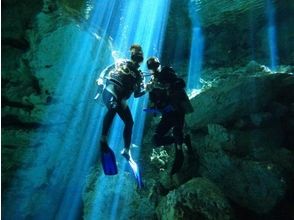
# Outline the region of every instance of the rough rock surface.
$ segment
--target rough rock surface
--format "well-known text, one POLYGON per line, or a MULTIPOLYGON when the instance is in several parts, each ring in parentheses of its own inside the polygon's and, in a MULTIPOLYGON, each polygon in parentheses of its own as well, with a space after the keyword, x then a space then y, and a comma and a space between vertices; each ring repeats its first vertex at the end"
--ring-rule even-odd
POLYGON ((200 156, 200 174, 203 176, 208 178, 217 184, 227 196, 240 205, 253 210, 258 213, 265 213, 271 210, 285 195, 287 186, 286 177, 282 171, 284 170, 277 165, 270 162, 271 157, 264 161, 258 160, 254 160, 249 157, 245 159, 231 156, 229 148, 232 143, 233 136, 228 133, 222 126, 212 124, 208 126, 208 134, 205 139, 205 144, 202 149, 197 149, 200 156), (261 201, 268 201, 265 203, 261 201))
MULTIPOLYGON (((201 93, 192 99, 195 111, 187 117, 187 122, 191 129, 194 151, 197 155, 198 162, 193 164, 189 163, 184 166, 179 174, 175 175, 172 180, 168 178, 165 169, 171 166, 174 156, 173 149, 157 149, 156 154, 160 158, 164 159, 163 165, 156 160, 152 163, 158 169, 162 169, 161 176, 158 180, 162 186, 161 192, 164 196, 169 191, 176 188, 195 176, 203 176, 213 181, 227 197, 246 210, 250 210, 261 215, 267 215, 277 208, 282 201, 286 198, 293 183, 294 171, 293 163, 294 159, 293 148, 293 139, 290 135, 293 131, 293 126, 291 122, 293 118, 292 107, 294 99, 293 95, 293 74, 272 74, 254 64, 258 71, 252 76, 252 67, 249 68, 249 75, 241 77, 237 74, 222 75, 201 93)), ((148 130, 145 144, 149 145, 150 134, 148 130)))
MULTIPOLYGON (((187 122, 192 129, 198 129, 210 123, 222 123, 236 119, 253 113, 266 111, 274 101, 279 101, 280 96, 289 88, 293 91, 294 85, 293 81, 294 77, 293 75, 281 74, 274 74, 276 75, 256 76, 250 77, 234 76, 228 80, 224 80, 219 84, 217 88, 212 88, 204 91, 191 101, 194 108, 195 112, 187 116, 187 122)), ((289 93, 288 97, 291 101, 293 94, 289 93)), ((287 104, 290 105, 292 101, 287 104)))
POLYGON ((170 192, 166 197, 162 199, 157 209, 157 214, 158 218, 163 220, 180 219, 189 219, 218 220, 222 220, 233 219, 233 215, 232 210, 229 203, 223 194, 218 188, 217 186, 207 179, 203 178, 195 178, 182 185, 178 188, 170 192))
POLYGON ((103 175, 96 175, 102 172, 100 166, 95 166, 88 176, 87 180, 88 180, 86 188, 83 195, 84 211, 84 219, 90 219, 94 218, 99 219, 109 219, 113 217, 136 220, 137 219, 155 219, 156 214, 155 211, 155 203, 150 200, 151 195, 149 190, 153 187, 154 181, 150 180, 144 180, 144 189, 138 189, 134 183, 134 178, 132 172, 126 168, 123 172, 122 169, 118 175, 108 178, 103 175))
MULTIPOLYGON (((270 37, 268 34, 269 25, 269 20, 272 19, 276 29, 276 40, 271 43, 272 45, 276 44, 278 49, 276 56, 281 64, 293 65, 294 55, 294 44, 291 36, 293 36, 293 30, 288 29, 294 21, 294 16, 287 16, 294 13, 294 2, 290 0, 283 1, 266 1, 260 0, 238 1, 225 1, 215 0, 195 1, 191 0, 191 5, 195 4, 194 10, 199 16, 199 22, 205 37, 204 61, 204 65, 217 67, 228 66, 238 66, 243 65, 254 58, 259 62, 270 65, 269 45, 270 37), (269 2, 273 4, 273 10, 274 14, 269 15, 269 2)), ((190 51, 189 45, 185 46, 183 51, 190 51)), ((181 16, 179 13, 177 16, 181 16)), ((187 52, 181 52, 185 54, 187 52)))
MULTIPOLYGON (((81 108, 81 101, 78 105, 71 100, 62 92, 65 84, 79 90, 75 85, 75 79, 85 83, 88 81, 94 84, 96 73, 97 55, 98 45, 101 50, 99 56, 110 56, 109 44, 90 31, 82 23, 66 15, 58 8, 55 1, 44 1, 39 10, 33 11, 38 4, 31 8, 26 10, 25 6, 30 6, 31 2, 26 5, 22 3, 18 4, 6 3, 10 10, 4 12, 12 16, 11 11, 23 10, 28 12, 26 18, 14 16, 15 22, 19 22, 18 18, 29 23, 21 31, 29 46, 24 49, 17 48, 18 53, 13 54, 3 61, 2 72, 2 127, 1 131, 2 157, 2 166, 3 206, 5 211, 3 216, 15 219, 28 218, 42 219, 45 215, 49 219, 55 214, 54 210, 59 207, 54 203, 59 200, 65 191, 69 189, 68 184, 73 174, 70 167, 74 166, 77 157, 81 156, 79 150, 83 142, 83 136, 77 136, 76 127, 82 132, 86 120, 92 121, 91 117, 81 120, 76 117, 79 112, 87 110, 81 108), (90 65, 85 65, 77 61, 76 57, 83 42, 81 36, 85 37, 84 39, 90 48, 83 61, 87 62, 91 59, 90 65), (75 65, 78 70, 73 74, 65 65, 75 65), (72 134, 71 143, 67 142, 65 137, 72 134), (56 166, 63 170, 62 177, 56 170, 56 166), (93 73, 91 79, 86 77, 88 72, 93 73), (58 150, 62 150, 64 154, 59 154, 58 150), (62 81, 61 76, 67 79, 62 81), (70 158, 61 158, 70 155, 70 158), (70 112, 74 113, 68 118, 70 112), (60 85, 61 81, 64 85, 60 85), (73 122, 77 127, 73 126, 73 122)), ((5 45, 4 52, 14 53, 15 49, 11 49, 12 45, 5 45)), ((90 97, 94 96, 95 87, 89 87, 89 91, 85 93, 90 97)), ((6 27, 10 26, 6 22, 3 29, 5 37, 8 33, 6 27)), ((90 105, 96 104, 90 101, 90 105)), ((14 34, 18 34, 17 30, 14 34)))

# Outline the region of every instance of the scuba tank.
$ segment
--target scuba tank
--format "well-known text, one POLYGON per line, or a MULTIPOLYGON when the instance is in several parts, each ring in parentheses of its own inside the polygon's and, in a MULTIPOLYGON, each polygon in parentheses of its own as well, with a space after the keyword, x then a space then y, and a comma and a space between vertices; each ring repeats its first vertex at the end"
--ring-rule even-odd
POLYGON ((142 80, 142 75, 137 66, 129 60, 125 59, 126 60, 120 60, 114 64, 111 65, 104 69, 97 80, 98 88, 94 99, 98 99, 103 90, 106 89, 116 96, 117 98, 128 99, 135 89, 136 84, 140 83, 142 80))

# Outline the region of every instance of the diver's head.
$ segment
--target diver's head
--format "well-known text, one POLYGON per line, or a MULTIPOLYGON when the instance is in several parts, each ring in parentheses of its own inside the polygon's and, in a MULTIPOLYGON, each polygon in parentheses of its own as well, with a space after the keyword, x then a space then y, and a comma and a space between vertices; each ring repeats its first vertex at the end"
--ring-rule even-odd
POLYGON ((133 62, 138 64, 143 62, 144 57, 143 52, 141 46, 137 44, 133 44, 130 48, 131 55, 131 59, 133 62))
POLYGON ((159 59, 157 57, 153 56, 153 57, 148 58, 147 63, 147 67, 150 71, 150 72, 154 74, 159 73, 161 66, 159 59))

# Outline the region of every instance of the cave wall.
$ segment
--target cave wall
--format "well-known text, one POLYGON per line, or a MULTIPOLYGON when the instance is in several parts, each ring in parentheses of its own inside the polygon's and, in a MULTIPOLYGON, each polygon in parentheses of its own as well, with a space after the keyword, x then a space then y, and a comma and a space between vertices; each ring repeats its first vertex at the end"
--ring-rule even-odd
MULTIPOLYGON (((266 1, 260 0, 240 1, 228 2, 216 0, 217 1, 182 1, 176 0, 171 2, 171 7, 163 54, 163 60, 168 64, 172 63, 176 66, 180 61, 186 65, 191 51, 191 30, 192 26, 189 14, 189 4, 197 4, 197 8, 200 20, 200 24, 205 39, 204 56, 203 61, 205 67, 215 67, 242 66, 253 60, 268 66, 270 65, 270 59, 267 32, 268 34, 268 20, 266 12, 266 1), (180 53, 175 49, 180 47, 180 53), (176 45, 171 48, 170 45, 176 45), (184 43, 181 42, 184 38, 184 43)), ((294 56, 293 29, 291 27, 294 22, 294 2, 290 0, 285 1, 273 1, 275 13, 278 65, 293 65, 294 56)), ((179 70, 181 71, 187 71, 187 67, 179 70)))
MULTIPOLYGON (((2 34, 1 99, 1 124, 2 186, 4 190, 11 185, 11 179, 17 170, 26 168, 27 169, 31 168, 34 155, 41 145, 46 144, 41 140, 35 140, 36 133, 39 132, 38 137, 43 132, 45 136, 48 131, 39 131, 42 126, 52 130, 52 126, 57 123, 68 123, 71 119, 65 118, 63 113, 58 112, 54 112, 60 103, 65 104, 64 108, 69 110, 73 107, 70 101, 65 100, 61 101, 62 91, 56 91, 63 74, 69 76, 73 79, 78 76, 66 71, 65 67, 70 61, 70 65, 76 64, 72 50, 83 44, 81 36, 86 37, 91 48, 88 52, 90 59, 94 64, 97 60, 97 51, 99 47, 103 51, 99 54, 102 60, 110 56, 110 50, 108 42, 101 39, 97 39, 97 36, 86 28, 81 21, 83 14, 77 17, 77 11, 81 10, 79 4, 74 4, 75 8, 70 8, 66 3, 66 1, 60 2, 54 0, 50 1, 27 1, 19 3, 15 1, 4 1, 2 4, 3 13, 2 34), (57 118, 50 117, 51 114, 55 115, 59 114, 59 122, 53 121, 57 118), (22 155, 27 151, 29 155, 24 159, 22 155)), ((93 71, 92 67, 84 65, 80 72, 85 71, 85 73, 93 71)), ((93 92, 97 88, 93 87, 93 92)), ((94 78, 97 76, 92 74, 94 78)))
POLYGON ((43 5, 42 0, 29 0, 18 2, 20 1, 14 1, 4 0, 1 2, 2 10, 1 37, 1 52, 4 56, 1 56, 1 64, 2 79, 6 77, 6 74, 10 73, 17 69, 20 65, 21 56, 30 46, 26 36, 26 31, 31 28, 31 23, 37 13, 41 10, 43 5))
MULTIPOLYGON (((151 140, 154 133, 153 129, 146 129, 143 141, 143 155, 144 161, 151 161, 143 164, 147 181, 156 178, 159 183, 156 189, 159 194, 156 198, 160 201, 157 207, 157 217, 164 219, 190 219, 192 215, 204 219, 250 219, 254 220, 263 219, 291 219, 294 204, 293 199, 294 159, 293 149, 294 143, 292 136, 294 129, 293 117, 294 85, 294 79, 293 74, 273 74, 263 71, 253 71, 249 68, 247 74, 236 72, 232 73, 228 68, 226 73, 222 73, 223 78, 214 83, 191 100, 195 112, 186 116, 186 134, 191 134, 192 146, 192 152, 184 144, 184 164, 180 171, 171 177, 169 173, 175 159, 175 149, 173 145, 158 148, 154 148, 151 140), (211 191, 205 195, 201 193, 207 190, 211 191), (199 181, 205 181, 204 185, 197 183, 199 181), (212 196, 208 201, 204 201, 211 195, 212 196), (224 195, 219 194, 219 189, 224 195)), ((159 119, 150 117, 149 122, 153 127, 158 123, 159 119)))
MULTIPOLYGON (((181 69, 185 64, 186 66, 189 59, 190 53, 189 49, 191 44, 191 27, 192 29, 191 22, 189 16, 189 11, 188 6, 189 0, 177 1, 171 1, 168 19, 164 41, 162 53, 162 62, 167 65, 172 65, 176 67, 181 69)), ((186 71, 186 69, 183 70, 186 71)))
MULTIPOLYGON (((255 3, 251 1, 252 2, 251 7, 246 8, 242 8, 242 4, 238 7, 231 10, 225 11, 217 17, 217 13, 215 13, 216 18, 213 22, 207 16, 204 16, 202 21, 204 34, 206 38, 204 61, 207 66, 212 66, 216 67, 223 66, 238 66, 246 64, 251 60, 255 60, 258 62, 270 66, 270 59, 268 41, 268 19, 266 13, 266 8, 265 1, 255 1, 255 3)), ((293 37, 293 28, 291 31, 291 25, 293 22, 294 3, 290 1, 286 2, 275 1, 273 6, 277 9, 275 13, 277 47, 278 65, 293 65, 294 56, 293 53, 294 48, 293 37)), ((205 6, 201 15, 207 14, 208 10, 211 9, 209 5, 205 6)), ((220 5, 218 7, 226 7, 220 5)))

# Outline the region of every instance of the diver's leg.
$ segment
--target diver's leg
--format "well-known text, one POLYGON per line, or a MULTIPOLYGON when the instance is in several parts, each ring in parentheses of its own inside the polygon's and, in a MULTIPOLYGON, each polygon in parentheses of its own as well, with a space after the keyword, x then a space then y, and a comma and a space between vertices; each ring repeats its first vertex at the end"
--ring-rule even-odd
POLYGON ((182 145, 183 143, 186 145, 189 157, 190 156, 194 155, 193 154, 192 144, 190 134, 184 134, 183 130, 184 130, 185 119, 185 115, 183 113, 181 116, 181 114, 177 116, 176 122, 175 126, 173 130, 173 135, 175 136, 176 142, 178 145, 182 145))
POLYGON ((101 139, 103 139, 107 137, 110 129, 110 127, 113 121, 114 117, 116 113, 117 112, 113 109, 108 109, 105 115, 103 120, 102 135, 101 139))
POLYGON ((173 135, 175 139, 175 143, 179 145, 182 145, 184 140, 184 136, 183 131, 184 128, 185 114, 181 113, 176 113, 174 118, 173 121, 174 122, 173 135))
MULTIPOLYGON (((124 149, 123 151, 126 151, 127 154, 129 154, 129 149, 130 149, 132 133, 133 125, 134 124, 130 109, 129 108, 128 106, 122 107, 124 106, 120 106, 118 109, 117 113, 118 113, 120 117, 123 121, 125 125, 124 128, 123 134, 124 142, 124 149)), ((123 155, 124 152, 122 152, 123 155)))
POLYGON ((115 115, 116 113, 115 99, 112 94, 107 91, 104 91, 102 95, 103 95, 103 101, 107 108, 107 111, 103 119, 102 134, 100 141, 102 143, 102 147, 106 145, 107 141, 107 137, 112 123, 115 115))
POLYGON ((183 164, 184 160, 184 156, 182 146, 184 138, 183 137, 184 119, 185 115, 182 113, 177 113, 176 115, 175 113, 174 123, 173 134, 175 138, 175 158, 171 171, 171 175, 172 175, 179 171, 181 168, 183 164))
POLYGON ((152 141, 153 143, 156 147, 169 145, 175 142, 175 138, 172 136, 166 136, 166 135, 173 125, 172 122, 172 117, 170 117, 170 114, 163 114, 161 119, 158 125, 156 126, 154 135, 153 136, 152 141))
POLYGON ((103 120, 102 135, 100 140, 101 160, 102 165, 105 175, 116 175, 118 172, 116 163, 116 159, 114 154, 110 147, 108 146, 107 141, 107 137, 116 112, 116 110, 114 106, 115 102, 115 98, 108 92, 105 91, 103 96, 103 100, 108 110, 107 111, 105 115, 103 120))

